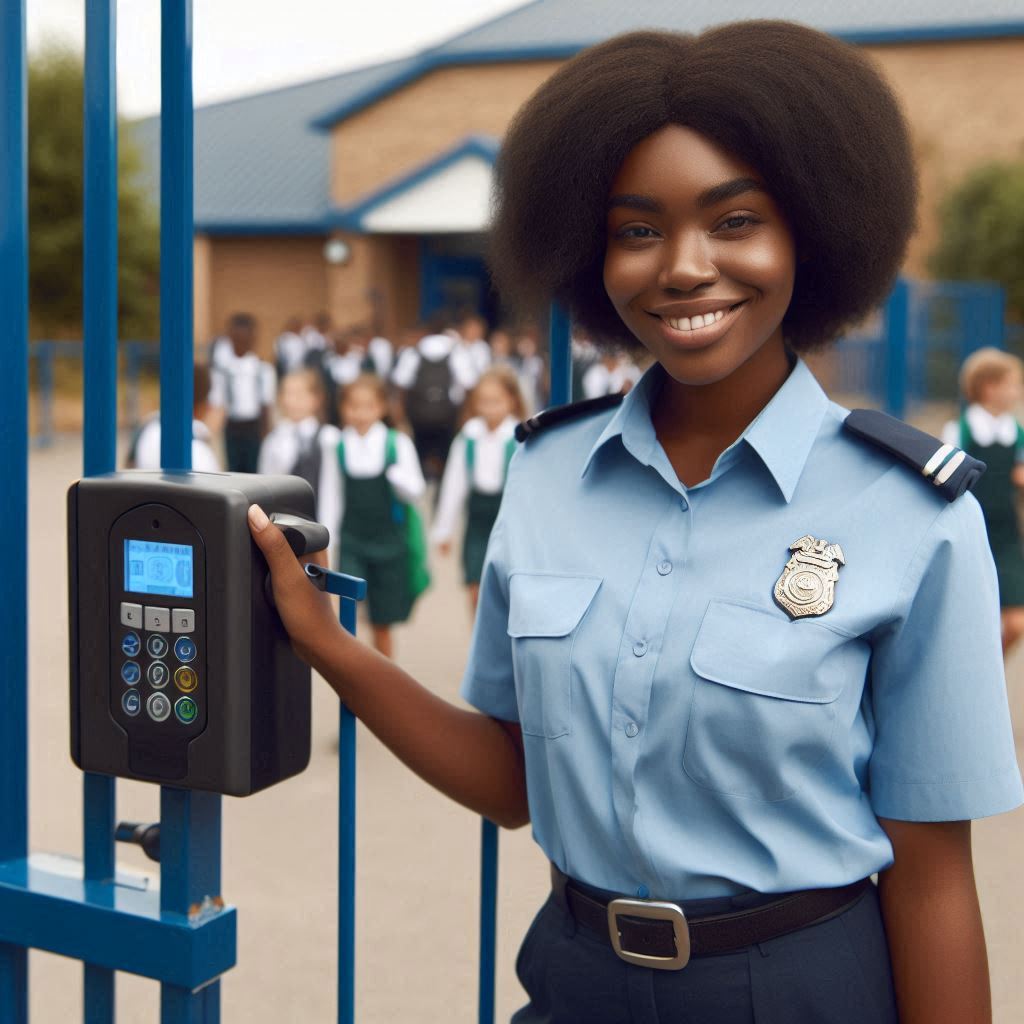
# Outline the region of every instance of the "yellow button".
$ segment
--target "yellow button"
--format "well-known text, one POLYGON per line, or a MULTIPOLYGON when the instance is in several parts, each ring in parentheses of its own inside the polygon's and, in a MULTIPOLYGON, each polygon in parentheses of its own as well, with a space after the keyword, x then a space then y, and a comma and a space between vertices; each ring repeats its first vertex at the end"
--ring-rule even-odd
POLYGON ((197 688, 198 684, 198 678, 196 673, 192 668, 185 666, 181 666, 175 671, 174 678, 175 684, 179 690, 186 693, 191 692, 197 688))

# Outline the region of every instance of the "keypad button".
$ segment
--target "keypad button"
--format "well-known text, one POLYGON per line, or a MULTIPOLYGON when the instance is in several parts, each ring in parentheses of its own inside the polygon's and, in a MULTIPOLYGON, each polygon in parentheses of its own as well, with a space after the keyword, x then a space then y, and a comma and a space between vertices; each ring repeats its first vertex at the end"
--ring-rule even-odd
POLYGON ((183 636, 177 639, 174 646, 175 656, 181 662, 188 663, 194 660, 197 653, 197 649, 195 643, 191 637, 183 636))
POLYGON ((137 628, 141 628, 143 624, 143 606, 140 604, 122 602, 120 608, 121 620, 121 624, 127 626, 137 628))
POLYGON ((174 681, 178 689, 185 693, 189 693, 195 690, 198 685, 198 676, 194 670, 186 666, 182 666, 177 669, 174 674, 174 681))
POLYGON ((170 628, 170 610, 166 608, 154 607, 147 606, 144 611, 145 629, 151 632, 168 632, 170 628))
POLYGON ((167 696, 161 692, 151 694, 147 701, 147 711, 151 719, 158 722, 164 721, 169 717, 171 710, 171 703, 167 696))
POLYGON ((130 658, 136 657, 139 653, 141 649, 141 642, 139 636, 133 632, 129 632, 124 635, 121 644, 121 648, 124 655, 130 658))
POLYGON ((139 682, 141 675, 141 670, 139 664, 134 661, 126 661, 121 668, 121 677, 124 682, 129 685, 134 685, 139 682))
POLYGON ((198 707, 196 703, 192 698, 186 696, 180 698, 176 701, 174 709, 176 716, 181 723, 188 725, 195 721, 198 714, 198 707))
POLYGON ((168 683, 170 676, 170 672, 168 667, 165 663, 158 661, 154 661, 148 666, 147 673, 147 679, 151 686, 157 689, 163 688, 168 683))
POLYGON ((172 631, 175 633, 190 633, 194 631, 195 627, 195 611, 192 609, 173 609, 171 615, 172 631))
POLYGON ((123 710, 128 716, 133 717, 137 716, 141 710, 141 697, 139 691, 133 689, 125 691, 122 697, 122 706, 123 710))
POLYGON ((156 658, 161 658, 165 656, 169 649, 169 643, 166 638, 158 634, 153 634, 147 640, 147 650, 151 657, 156 658))

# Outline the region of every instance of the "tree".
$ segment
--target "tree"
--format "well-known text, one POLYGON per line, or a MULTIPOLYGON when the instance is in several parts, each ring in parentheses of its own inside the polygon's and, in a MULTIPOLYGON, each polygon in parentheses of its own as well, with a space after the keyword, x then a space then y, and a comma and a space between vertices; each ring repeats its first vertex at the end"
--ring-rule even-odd
MULTIPOLYGON (((28 182, 30 311, 33 334, 38 337, 80 333, 82 317, 83 222, 82 218, 83 104, 83 68, 81 56, 73 50, 49 45, 31 57, 28 78, 28 182)), ((152 338, 158 335, 159 232, 155 211, 137 180, 142 161, 128 134, 119 125, 119 232, 119 330, 121 337, 152 338)))
POLYGON ((988 164, 973 171, 947 196, 940 210, 941 241, 929 259, 929 269, 938 277, 960 280, 986 279, 998 282, 1006 288, 1008 312, 1017 320, 1024 319, 1024 162, 988 164))

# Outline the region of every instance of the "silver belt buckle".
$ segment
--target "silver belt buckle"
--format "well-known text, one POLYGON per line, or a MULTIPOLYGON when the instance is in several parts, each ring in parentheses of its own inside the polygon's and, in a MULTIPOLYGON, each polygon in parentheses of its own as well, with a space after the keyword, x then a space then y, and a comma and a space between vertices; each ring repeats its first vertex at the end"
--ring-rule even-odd
POLYGON ((626 962, 645 967, 666 970, 679 970, 689 963, 691 947, 688 926, 682 908, 674 903, 623 898, 610 901, 607 907, 609 934, 615 953, 626 962), (619 915, 667 921, 672 923, 676 949, 676 956, 664 957, 638 953, 623 949, 616 919, 619 915))

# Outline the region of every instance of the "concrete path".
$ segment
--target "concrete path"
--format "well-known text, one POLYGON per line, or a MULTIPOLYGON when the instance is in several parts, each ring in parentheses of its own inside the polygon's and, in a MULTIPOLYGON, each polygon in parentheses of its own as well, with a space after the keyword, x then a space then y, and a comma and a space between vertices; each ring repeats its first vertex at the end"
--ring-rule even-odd
MULTIPOLYGON (((479 820, 420 782, 361 727, 359 731, 358 918, 358 1021, 362 1024, 469 1024, 476 1021, 479 820)), ((224 897, 239 910, 239 964, 222 982, 222 1017, 226 1024, 325 1024, 335 1019, 337 792, 337 702, 324 682, 315 680, 313 758, 305 774, 253 798, 224 800, 224 897)), ((81 777, 68 756, 67 649, 64 492, 81 468, 79 445, 66 441, 31 457, 31 837, 34 851, 81 853, 81 777)), ((1024 978, 1019 971, 1024 898, 1019 872, 1024 842, 1024 814, 1019 812, 976 823, 975 858, 989 944, 997 1024, 1024 1021, 1024 978)), ((469 635, 469 616, 454 560, 435 564, 435 589, 420 604, 411 623, 397 633, 397 658, 413 675, 442 695, 455 700, 469 635)), ((501 835, 497 1021, 505 1022, 524 999, 512 968, 518 943, 547 892, 547 865, 525 829, 501 835)), ((32 1024, 69 1024, 81 1019, 81 967, 75 962, 35 952, 31 957, 32 1024)), ((118 979, 118 1024, 154 1024, 160 1018, 157 984, 121 974, 118 979)), ((118 818, 151 821, 158 819, 158 790, 144 783, 118 783, 118 818)), ((1011 701, 1018 728, 1018 754, 1024 759, 1024 663, 1018 658, 1009 669, 1011 701)), ((121 848, 119 861, 128 868, 147 872, 153 866, 135 848, 121 848)))

